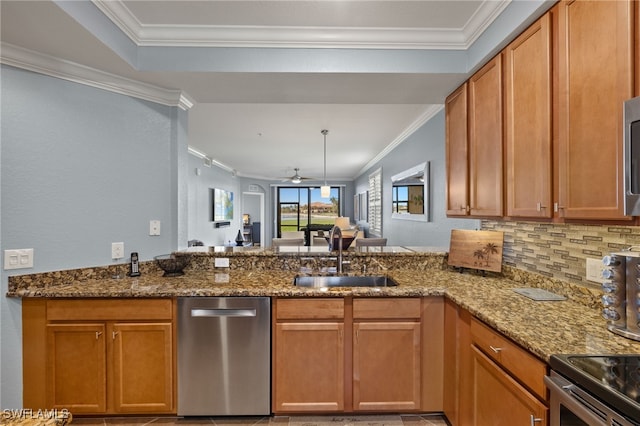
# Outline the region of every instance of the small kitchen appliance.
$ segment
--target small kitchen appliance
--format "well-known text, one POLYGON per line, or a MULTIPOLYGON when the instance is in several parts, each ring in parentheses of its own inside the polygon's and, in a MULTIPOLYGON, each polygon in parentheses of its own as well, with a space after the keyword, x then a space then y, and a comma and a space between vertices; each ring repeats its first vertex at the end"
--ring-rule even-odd
POLYGON ((625 215, 634 216, 640 215, 640 97, 635 97, 624 102, 623 117, 623 147, 624 169, 624 205, 625 215))
POLYGON ((607 321, 607 328, 612 332, 631 339, 640 341, 640 253, 628 251, 612 254, 603 258, 603 276, 605 280, 602 285, 604 293, 602 297, 603 309, 603 316, 607 321))

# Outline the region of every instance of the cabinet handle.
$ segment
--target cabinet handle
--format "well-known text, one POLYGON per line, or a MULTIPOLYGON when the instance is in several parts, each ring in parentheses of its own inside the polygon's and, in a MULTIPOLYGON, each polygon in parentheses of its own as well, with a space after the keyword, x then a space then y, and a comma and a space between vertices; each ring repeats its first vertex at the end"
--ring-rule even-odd
POLYGON ((541 418, 537 418, 533 415, 530 415, 530 424, 531 426, 535 426, 535 423, 541 423, 542 421, 542 419, 541 418))
POLYGON ((547 207, 542 205, 541 201, 540 203, 539 201, 536 206, 536 208, 538 212, 542 211, 542 209, 546 209, 547 207))
POLYGON ((118 334, 118 332, 117 331, 113 331, 112 334, 112 340, 116 340, 115 339, 118 334))
POLYGON ((102 336, 102 332, 97 332, 99 331, 95 332, 96 338, 96 340, 98 340, 100 336, 101 334, 102 336))
POLYGON ((503 349, 499 347, 494 347, 491 345, 489 346, 492 351, 497 354, 498 353, 500 353, 503 349))

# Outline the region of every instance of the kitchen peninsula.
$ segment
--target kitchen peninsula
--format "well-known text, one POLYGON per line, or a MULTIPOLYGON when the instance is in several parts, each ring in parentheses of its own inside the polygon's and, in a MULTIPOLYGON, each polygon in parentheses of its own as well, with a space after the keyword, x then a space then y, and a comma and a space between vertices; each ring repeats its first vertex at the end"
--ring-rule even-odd
MULTIPOLYGON (((305 324, 304 320, 278 316, 283 302, 321 302, 325 316, 335 300, 341 305, 337 319, 316 319, 312 322, 336 323, 345 333, 344 342, 351 342, 353 330, 384 324, 412 327, 421 343, 416 353, 421 358, 422 373, 416 386, 423 391, 413 406, 404 410, 398 405, 379 406, 384 411, 444 411, 452 417, 447 408, 447 379, 442 376, 453 370, 442 366, 458 356, 449 354, 452 340, 458 335, 449 328, 458 315, 466 315, 478 337, 478 346, 484 337, 501 339, 541 368, 544 376, 549 356, 559 353, 640 353, 640 343, 617 336, 607 331, 600 312, 598 291, 544 279, 520 270, 505 267, 503 273, 483 276, 472 271, 460 272, 446 266, 447 252, 431 248, 395 247, 349 249, 343 254, 349 266, 348 275, 387 275, 398 283, 397 287, 300 288, 293 285, 294 278, 303 268, 318 267, 318 262, 331 261, 328 251, 307 247, 271 249, 222 247, 218 248, 193 248, 179 254, 192 257, 183 277, 165 277, 152 262, 142 263, 140 277, 111 278, 113 267, 18 276, 10 278, 8 297, 23 298, 25 348, 31 339, 42 339, 25 350, 25 372, 41 384, 45 373, 43 366, 31 368, 29 362, 45 361, 46 324, 64 324, 71 319, 49 321, 49 308, 61 302, 66 316, 84 310, 97 303, 108 309, 109 303, 135 306, 140 303, 169 303, 169 306, 147 306, 136 311, 142 325, 151 320, 169 327, 164 338, 175 336, 175 300, 179 297, 232 296, 269 296, 274 306, 274 330, 281 324, 305 324), (563 301, 534 301, 512 291, 521 287, 545 288, 568 297, 563 301), (229 268, 214 268, 214 258, 229 259, 229 268), (358 307, 374 299, 373 307, 358 307), (36 313, 36 325, 29 315, 36 313), (34 354, 33 348, 42 348, 34 354)), ((357 383, 346 382, 344 404, 340 400, 329 411, 371 411, 375 405, 357 400, 357 383)), ((278 398, 277 377, 274 381, 274 412, 314 411, 300 405, 293 409, 278 398)), ((175 390, 165 397, 166 402, 146 412, 175 413, 175 390)), ((112 406, 95 408, 110 414, 126 412, 126 408, 112 406)), ((524 378, 525 387, 544 401, 544 388, 537 394, 535 382, 529 386, 524 378)), ((118 319, 105 318, 106 328, 118 326, 118 319)), ((29 405, 29 380, 25 379, 25 406, 29 405)), ((169 374, 163 375, 173 390, 174 380, 169 366, 169 374)), ((345 372, 346 377, 358 368, 354 363, 345 372)), ((166 356, 175 360, 174 343, 166 356)), ((145 412, 139 407, 129 407, 132 413, 145 412)), ((348 348, 355 354, 359 348, 349 343, 348 348)))

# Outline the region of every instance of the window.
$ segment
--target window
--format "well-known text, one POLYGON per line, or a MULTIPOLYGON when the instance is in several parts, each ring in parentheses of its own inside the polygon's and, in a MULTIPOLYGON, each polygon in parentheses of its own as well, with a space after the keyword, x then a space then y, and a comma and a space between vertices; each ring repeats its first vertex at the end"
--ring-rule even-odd
POLYGON ((277 220, 278 224, 277 235, 281 236, 283 231, 300 231, 307 227, 308 224, 315 225, 332 225, 340 214, 340 191, 339 187, 331 187, 331 191, 329 199, 320 197, 320 187, 307 187, 297 186, 295 187, 278 187, 277 192, 278 199, 277 220))
POLYGON ((379 169, 369 175, 369 203, 368 208, 369 232, 374 235, 382 236, 382 173, 381 169, 379 169))

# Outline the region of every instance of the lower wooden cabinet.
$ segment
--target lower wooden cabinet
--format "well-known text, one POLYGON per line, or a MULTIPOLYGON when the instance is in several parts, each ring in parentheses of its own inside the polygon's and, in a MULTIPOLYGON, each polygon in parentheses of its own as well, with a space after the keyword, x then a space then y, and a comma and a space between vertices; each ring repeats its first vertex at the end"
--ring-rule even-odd
POLYGON ((344 409, 344 324, 340 322, 295 322, 276 324, 275 337, 275 349, 277 356, 274 361, 274 388, 273 409, 277 412, 307 412, 340 411, 344 409))
POLYGON ((493 426, 532 425, 547 426, 548 408, 476 347, 472 346, 472 396, 473 424, 479 426, 485 425, 493 426))
POLYGON ((354 299, 353 349, 353 411, 412 411, 421 409, 421 302, 420 298, 384 299, 354 299))
POLYGON ((542 378, 548 373, 546 364, 524 349, 472 316, 467 310, 461 308, 448 300, 445 305, 444 374, 444 412, 452 426, 496 426, 527 425, 546 426, 548 422, 548 407, 547 392, 542 378))
POLYGON ((56 409, 67 409, 74 413, 106 413, 107 374, 106 367, 106 324, 80 324, 73 324, 53 324, 47 326, 46 365, 46 405, 41 408, 48 407, 56 409))
POLYGON ((26 408, 41 409, 68 409, 74 414, 114 414, 175 413, 175 387, 173 304, 169 299, 119 300, 94 300, 69 299, 65 300, 23 300, 23 339, 25 351, 24 404, 26 408), (42 336, 46 342, 42 352, 27 353, 30 344, 42 336), (45 368, 37 367, 41 362, 45 368))
POLYGON ((344 299, 301 298, 299 299, 277 299, 272 306, 275 320, 272 344, 273 349, 272 402, 274 412, 336 412, 344 409, 344 362, 345 358, 344 345, 344 299))
POLYGON ((440 411, 442 404, 442 328, 444 303, 442 298, 306 298, 276 299, 273 305, 274 314, 273 353, 273 411, 277 414, 308 412, 385 412, 440 411))

